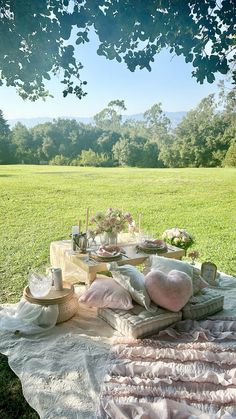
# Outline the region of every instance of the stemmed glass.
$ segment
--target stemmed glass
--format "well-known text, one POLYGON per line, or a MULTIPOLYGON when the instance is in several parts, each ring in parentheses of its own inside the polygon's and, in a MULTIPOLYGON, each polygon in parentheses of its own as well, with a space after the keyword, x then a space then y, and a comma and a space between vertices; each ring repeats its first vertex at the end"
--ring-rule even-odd
POLYGON ((148 240, 153 240, 153 236, 154 237, 152 232, 148 231, 143 231, 142 229, 139 233, 139 242, 140 244, 143 243, 148 240))
POLYGON ((88 256, 87 261, 93 260, 91 258, 91 254, 95 253, 98 249, 99 246, 98 245, 94 237, 90 237, 92 238, 89 238, 88 243, 87 252, 88 256))
POLYGON ((194 265, 195 265, 195 261, 199 256, 199 252, 194 250, 192 252, 191 250, 188 254, 188 255, 191 259, 191 264, 194 265))

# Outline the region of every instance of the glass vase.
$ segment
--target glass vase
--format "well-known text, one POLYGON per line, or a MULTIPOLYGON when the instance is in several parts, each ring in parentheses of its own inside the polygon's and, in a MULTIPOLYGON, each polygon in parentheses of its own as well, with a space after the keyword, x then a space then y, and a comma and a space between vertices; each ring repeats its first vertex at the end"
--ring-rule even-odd
POLYGON ((101 245, 116 245, 117 243, 117 233, 104 232, 100 235, 100 239, 101 245))

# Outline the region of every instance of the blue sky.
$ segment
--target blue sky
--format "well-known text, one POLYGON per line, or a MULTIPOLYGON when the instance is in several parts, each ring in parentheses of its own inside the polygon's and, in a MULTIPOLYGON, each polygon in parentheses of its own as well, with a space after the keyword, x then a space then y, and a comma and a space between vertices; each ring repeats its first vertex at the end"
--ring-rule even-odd
POLYGON ((127 109, 126 114, 129 115, 143 112, 151 107, 154 103, 161 102, 163 111, 188 111, 196 106, 202 98, 211 93, 217 92, 217 82, 210 84, 206 82, 202 85, 198 84, 195 79, 191 77, 192 65, 186 64, 183 57, 172 57, 165 49, 157 56, 150 73, 144 69, 132 73, 127 69, 125 64, 107 60, 97 55, 96 50, 97 44, 95 35, 92 35, 90 43, 78 48, 78 56, 84 66, 81 72, 82 79, 89 83, 84 87, 88 93, 81 101, 71 96, 63 99, 62 92, 63 86, 58 78, 55 78, 47 84, 54 98, 48 98, 45 102, 41 100, 36 102, 24 101, 18 96, 13 88, 0 87, 0 107, 6 119, 17 118, 52 117, 69 116, 80 117, 93 116, 107 105, 109 101, 116 99, 124 99, 127 109))

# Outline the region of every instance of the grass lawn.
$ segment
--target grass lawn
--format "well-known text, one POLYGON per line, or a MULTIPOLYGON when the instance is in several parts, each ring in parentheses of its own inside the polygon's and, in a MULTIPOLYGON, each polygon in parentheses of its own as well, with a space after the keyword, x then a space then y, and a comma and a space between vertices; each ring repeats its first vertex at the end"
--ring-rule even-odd
MULTIPOLYGON (((142 228, 154 232, 158 238, 166 228, 177 226, 186 229, 194 235, 195 243, 192 248, 200 251, 200 261, 212 260, 220 270, 230 274, 235 274, 236 261, 235 246, 236 196, 236 169, 180 169, 90 168, 35 166, 19 166, 0 166, 0 273, 1 303, 7 302, 12 303, 18 301, 27 282, 27 274, 30 268, 49 265, 49 246, 51 241, 69 238, 71 226, 77 223, 79 219, 85 220, 86 207, 90 207, 91 213, 111 206, 130 211, 135 219, 141 214, 142 220, 142 228)), ((0 386, 1 394, 8 394, 0 403, 0 417, 9 419, 17 417, 34 418, 39 417, 25 402, 20 390, 20 384, 7 365, 5 357, 0 356, 1 377, 0 386)))
POLYGON ((91 213, 111 206, 129 210, 137 221, 139 213, 142 218, 142 227, 155 233, 159 238, 164 229, 176 226, 185 228, 194 235, 196 241, 192 248, 200 251, 200 261, 210 260, 218 265, 218 269, 231 274, 235 273, 236 260, 235 249, 236 191, 236 169, 148 169, 126 168, 89 168, 15 165, 17 166, 0 166, 0 244, 1 302, 17 302, 27 281, 27 273, 30 268, 49 264, 49 246, 51 241, 69 238, 71 227, 81 219, 85 221, 85 208, 90 207, 91 213))

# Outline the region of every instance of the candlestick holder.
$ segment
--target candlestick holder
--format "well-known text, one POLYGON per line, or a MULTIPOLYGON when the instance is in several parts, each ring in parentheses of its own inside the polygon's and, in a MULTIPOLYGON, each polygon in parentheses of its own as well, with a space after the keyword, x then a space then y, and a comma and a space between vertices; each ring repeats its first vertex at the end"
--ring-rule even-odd
POLYGON ((82 253, 86 253, 87 247, 87 237, 86 233, 79 232, 81 233, 72 234, 72 250, 74 251, 78 251, 82 253))

